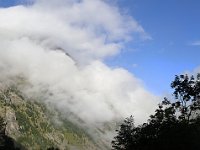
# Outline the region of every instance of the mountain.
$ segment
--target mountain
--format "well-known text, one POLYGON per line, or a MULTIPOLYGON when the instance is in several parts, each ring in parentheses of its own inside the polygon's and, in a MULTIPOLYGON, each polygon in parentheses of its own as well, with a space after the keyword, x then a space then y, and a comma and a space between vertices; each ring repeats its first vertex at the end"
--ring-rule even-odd
POLYGON ((88 133, 80 126, 67 119, 67 116, 63 117, 60 112, 55 109, 47 107, 47 105, 36 99, 29 99, 15 86, 10 86, 6 88, 0 88, 0 114, 4 119, 6 123, 6 135, 10 137, 20 144, 23 149, 33 150, 40 149, 44 150, 51 147, 55 147, 64 150, 92 150, 107 149, 110 147, 101 141, 95 141, 92 136, 88 133))

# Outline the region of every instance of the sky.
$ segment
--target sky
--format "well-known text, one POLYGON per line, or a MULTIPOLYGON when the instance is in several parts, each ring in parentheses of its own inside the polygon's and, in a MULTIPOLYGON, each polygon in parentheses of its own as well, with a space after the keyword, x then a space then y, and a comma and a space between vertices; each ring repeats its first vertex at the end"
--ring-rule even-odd
MULTIPOLYGON (((200 2, 197 0, 168 0, 164 1, 156 0, 148 1, 150 0, 111 0, 110 3, 114 3, 116 5, 124 12, 134 17, 148 34, 152 38, 148 39, 143 39, 127 42, 120 54, 113 57, 108 57, 105 61, 109 66, 116 67, 122 67, 128 70, 143 81, 147 89, 157 95, 161 95, 168 92, 170 89, 170 84, 175 75, 184 73, 188 71, 191 72, 200 64, 198 57, 200 53, 199 51, 200 45, 200 30, 198 30, 200 25, 200 19, 198 18, 200 13, 200 2)), ((25 4, 29 3, 25 0, 0 0, 0 7, 9 7, 14 5, 25 4)))
MULTIPOLYGON (((189 73, 195 73, 200 71, 199 62, 200 34, 198 28, 200 24, 198 17, 200 13, 198 0, 189 1, 185 0, 168 0, 164 1, 156 0, 56 0, 8 0, 0 0, 0 87, 6 87, 13 84, 17 85, 29 99, 36 99, 61 111, 62 114, 72 121, 79 123, 91 132, 98 128, 104 129, 104 123, 117 122, 131 115, 134 116, 136 124, 144 123, 154 111, 162 97, 170 92, 170 83, 176 74, 189 73)), ((96 138, 106 138, 112 139, 113 132, 107 132, 101 136, 96 136, 96 138)))
POLYGON ((157 0, 119 0, 118 4, 127 11, 140 23, 147 33, 151 36, 152 40, 140 41, 139 43, 135 42, 132 42, 128 44, 129 51, 125 51, 120 55, 108 61, 109 64, 114 65, 122 66, 126 68, 144 81, 146 85, 149 90, 156 94, 162 94, 168 92, 170 89, 170 84, 176 74, 177 75, 187 72, 193 72, 193 70, 199 66, 200 62, 199 58, 200 52, 199 50, 200 46, 200 29, 199 31, 200 21, 199 17, 200 13, 200 0, 194 0, 191 1, 187 0, 167 0, 163 1, 157 0))

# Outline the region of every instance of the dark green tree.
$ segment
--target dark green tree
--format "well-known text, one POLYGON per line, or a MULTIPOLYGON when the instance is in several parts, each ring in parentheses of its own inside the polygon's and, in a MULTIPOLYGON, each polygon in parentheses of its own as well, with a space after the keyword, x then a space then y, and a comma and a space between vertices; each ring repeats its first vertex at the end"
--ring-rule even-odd
POLYGON ((176 108, 176 110, 180 113, 179 118, 181 121, 185 121, 189 123, 191 120, 192 119, 199 114, 200 106, 200 74, 197 74, 196 78, 193 77, 195 76, 191 76, 189 79, 188 75, 184 75, 176 76, 174 81, 171 84, 171 86, 174 90, 174 94, 176 101, 175 103, 172 103, 172 106, 176 108))
POLYGON ((132 131, 134 128, 134 121, 133 116, 129 116, 131 117, 125 119, 123 125, 122 123, 119 130, 115 130, 118 132, 118 135, 116 136, 114 141, 112 141, 113 147, 114 149, 119 150, 125 150, 130 148, 131 146, 131 142, 133 141, 132 137, 133 139, 132 131))
POLYGON ((200 149, 200 141, 199 143, 200 135, 200 119, 199 115, 200 111, 200 75, 198 74, 195 79, 192 75, 189 79, 188 75, 184 75, 176 76, 174 81, 171 84, 171 86, 174 90, 173 94, 175 98, 172 103, 166 98, 159 104, 157 109, 155 110, 155 114, 150 116, 148 122, 134 128, 133 121, 130 128, 129 123, 127 120, 129 120, 133 117, 126 119, 117 132, 117 135, 112 142, 113 149, 122 150, 158 150, 179 149, 183 150, 194 149, 200 149), (129 128, 125 131, 124 127, 129 128))

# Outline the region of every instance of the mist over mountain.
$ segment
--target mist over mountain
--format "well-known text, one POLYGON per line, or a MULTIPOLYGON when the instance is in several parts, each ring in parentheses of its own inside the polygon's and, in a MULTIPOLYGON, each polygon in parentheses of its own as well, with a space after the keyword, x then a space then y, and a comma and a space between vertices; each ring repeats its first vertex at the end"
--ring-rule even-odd
MULTIPOLYGON (((71 121, 80 125, 94 138, 99 136, 94 134, 96 130, 104 130, 105 124, 116 122, 134 113, 136 122, 140 123, 147 119, 148 115, 154 110, 157 103, 157 97, 146 90, 141 80, 136 77, 123 68, 111 67, 104 63, 105 58, 119 54, 127 41, 138 39, 149 39, 151 38, 137 22, 136 20, 120 10, 116 5, 112 4, 108 1, 98 0, 84 0, 80 1, 64 0, 54 0, 50 1, 40 0, 35 0, 32 5, 25 6, 21 5, 7 8, 0 8, 0 84, 1 88, 16 85, 23 94, 27 96, 29 100, 36 99, 51 108, 58 110, 63 116, 71 121)), ((114 130, 104 134, 99 138, 112 139, 114 130)))

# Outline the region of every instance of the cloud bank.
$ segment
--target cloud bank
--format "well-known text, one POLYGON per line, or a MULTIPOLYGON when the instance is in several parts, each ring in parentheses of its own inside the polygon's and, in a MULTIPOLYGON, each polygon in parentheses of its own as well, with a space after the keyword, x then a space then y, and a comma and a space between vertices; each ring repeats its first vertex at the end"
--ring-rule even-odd
POLYGON ((122 13, 116 6, 113 6, 107 2, 102 0, 53 0, 49 1, 43 0, 36 0, 33 5, 25 6, 18 6, 0 9, 0 79, 2 83, 7 82, 18 76, 25 78, 31 88, 23 87, 30 96, 36 93, 41 93, 44 102, 52 104, 65 114, 73 113, 89 124, 93 125, 127 117, 133 113, 138 124, 146 120, 149 114, 153 112, 156 105, 156 97, 145 89, 142 82, 126 70, 122 68, 111 68, 104 63, 105 58, 119 54, 126 41, 133 40, 136 38, 150 38, 144 30, 132 17, 122 13))

